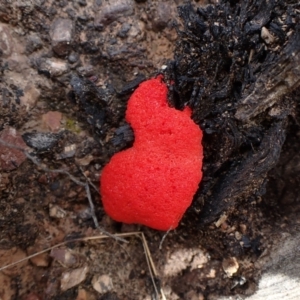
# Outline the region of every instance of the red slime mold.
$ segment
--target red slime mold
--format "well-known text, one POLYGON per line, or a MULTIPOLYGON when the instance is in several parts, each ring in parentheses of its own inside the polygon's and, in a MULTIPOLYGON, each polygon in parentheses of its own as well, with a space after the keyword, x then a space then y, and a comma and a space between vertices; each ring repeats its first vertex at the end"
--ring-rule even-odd
POLYGON ((167 100, 167 87, 162 81, 162 76, 141 83, 129 99, 126 114, 126 119, 133 129, 135 137, 133 147, 115 154, 104 168, 100 180, 100 190, 104 209, 111 218, 117 221, 127 223, 139 223, 160 230, 167 230, 176 228, 184 213, 191 203, 202 177, 202 168, 203 149, 201 144, 202 136, 202 130, 192 121, 190 108, 186 108, 182 111, 169 107, 167 100))

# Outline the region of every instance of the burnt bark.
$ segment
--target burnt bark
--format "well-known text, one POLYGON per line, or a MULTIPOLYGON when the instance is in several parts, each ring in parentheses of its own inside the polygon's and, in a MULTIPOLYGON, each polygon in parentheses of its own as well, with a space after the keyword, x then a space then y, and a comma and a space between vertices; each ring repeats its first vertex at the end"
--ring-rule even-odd
POLYGON ((294 1, 279 1, 255 0, 253 1, 222 1, 216 5, 209 5, 204 8, 195 8, 191 5, 186 5, 179 8, 179 13, 183 23, 184 29, 179 30, 179 40, 176 47, 174 60, 171 65, 169 76, 175 82, 171 97, 174 105, 181 109, 186 105, 192 106, 194 120, 198 122, 204 133, 204 176, 199 191, 196 196, 192 207, 200 223, 209 223, 217 219, 222 212, 230 212, 241 203, 249 201, 264 194, 268 173, 278 162, 284 141, 291 125, 296 123, 299 118, 297 111, 300 81, 300 45, 299 4, 294 1))

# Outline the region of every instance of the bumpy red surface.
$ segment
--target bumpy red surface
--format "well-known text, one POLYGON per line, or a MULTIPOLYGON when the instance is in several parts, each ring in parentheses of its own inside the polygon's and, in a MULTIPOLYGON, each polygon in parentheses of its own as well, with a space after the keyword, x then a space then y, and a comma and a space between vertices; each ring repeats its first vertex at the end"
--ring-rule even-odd
POLYGON ((135 140, 132 148, 115 154, 103 170, 100 181, 100 190, 105 211, 114 220, 126 223, 139 223, 160 230, 167 230, 176 228, 185 211, 190 205, 202 176, 201 172, 203 153, 201 144, 202 134, 201 129, 191 120, 191 110, 187 107, 183 112, 170 107, 167 102, 167 87, 162 81, 162 76, 144 82, 138 87, 129 100, 125 119, 131 124, 135 136, 135 140))

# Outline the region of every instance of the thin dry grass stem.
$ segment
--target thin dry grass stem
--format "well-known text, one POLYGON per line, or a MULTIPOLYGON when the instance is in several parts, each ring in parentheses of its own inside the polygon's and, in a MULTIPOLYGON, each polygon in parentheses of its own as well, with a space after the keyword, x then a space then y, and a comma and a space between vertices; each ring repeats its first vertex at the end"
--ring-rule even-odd
POLYGON ((165 239, 169 233, 172 229, 171 227, 163 236, 160 242, 159 246, 159 250, 161 250, 162 249, 162 245, 165 239))
MULTIPOLYGON (((141 232, 142 243, 144 248, 146 260, 147 262, 151 278, 156 294, 159 300, 159 294, 158 289, 156 285, 155 280, 154 276, 158 278, 158 273, 157 271, 151 255, 151 253, 149 249, 148 244, 145 237, 143 232, 141 232), (153 277, 153 273, 154 275, 153 277)), ((160 293, 162 300, 166 300, 166 298, 162 289, 161 287, 160 289, 160 293)))
POLYGON ((100 188, 97 188, 85 174, 83 169, 81 168, 83 167, 79 167, 79 168, 81 171, 83 175, 86 179, 88 182, 90 186, 92 186, 97 193, 100 194, 99 189, 100 188))
MULTIPOLYGON (((138 237, 141 239, 144 251, 147 264, 152 282, 156 293, 157 299, 167 300, 161 287, 159 290, 155 282, 155 276, 157 279, 158 274, 149 249, 148 244, 145 237, 143 232, 132 232, 130 233, 124 233, 111 235, 115 238, 118 237, 118 238, 125 237, 123 238, 134 236, 138 237)), ((69 240, 55 245, 31 255, 17 261, 4 266, 0 267, 0 272, 11 267, 35 257, 39 255, 50 251, 55 248, 57 248, 61 246, 65 246, 70 243, 88 241, 100 239, 105 239, 110 237, 106 235, 99 235, 97 236, 86 237, 75 239, 69 240)))
POLYGON ((64 170, 60 169, 55 169, 53 170, 46 167, 38 161, 38 159, 33 156, 24 149, 22 148, 9 143, 7 143, 1 139, 0 140, 0 144, 4 145, 6 147, 18 150, 20 151, 37 166, 41 169, 46 172, 63 174, 67 176, 75 183, 80 186, 86 187, 85 188, 90 207, 93 220, 96 228, 101 232, 109 237, 114 238, 115 240, 127 243, 129 242, 121 238, 117 237, 112 234, 108 232, 100 226, 95 213, 95 210, 91 195, 89 186, 87 182, 82 182, 78 180, 78 179, 68 172, 64 170))

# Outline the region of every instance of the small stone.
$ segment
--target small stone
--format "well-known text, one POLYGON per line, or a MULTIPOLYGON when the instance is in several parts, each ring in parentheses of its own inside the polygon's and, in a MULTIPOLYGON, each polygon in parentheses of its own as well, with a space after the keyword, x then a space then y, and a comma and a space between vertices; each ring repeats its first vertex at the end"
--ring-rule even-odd
POLYGON ((65 291, 79 284, 86 279, 87 274, 89 269, 88 266, 84 266, 84 267, 79 268, 68 271, 63 272, 61 278, 61 291, 65 291))
POLYGON ((95 74, 95 68, 91 65, 84 65, 86 66, 78 67, 77 69, 78 73, 82 76, 87 77, 89 77, 95 74))
POLYGON ((88 155, 82 158, 75 158, 76 164, 77 164, 81 166, 86 166, 90 164, 90 163, 94 158, 94 156, 92 155, 88 155))
POLYGON ((68 19, 58 18, 53 22, 51 27, 50 34, 52 46, 53 51, 57 53, 59 56, 63 56, 68 54, 71 51, 74 31, 74 26, 72 20, 68 19))
MULTIPOLYGON (((5 171, 10 171, 15 169, 21 165, 26 159, 26 155, 23 152, 13 148, 7 147, 3 145, 0 142, 0 168, 5 171)), ((21 135, 14 128, 10 127, 6 127, 0 134, 0 138, 3 142, 20 148, 25 150, 27 147, 21 135)))
POLYGON ((92 218, 92 215, 90 207, 88 207, 81 209, 78 213, 78 217, 83 220, 88 220, 92 218))
POLYGON ((84 263, 84 258, 80 256, 76 253, 67 248, 55 248, 51 250, 50 256, 56 260, 61 264, 66 267, 70 268, 74 268, 78 267, 84 263))
POLYGON ((127 16, 132 14, 134 10, 134 4, 132 0, 117 0, 113 1, 105 2, 102 7, 99 13, 96 17, 95 21, 95 25, 108 25, 119 18, 123 16, 127 16))
POLYGON ((237 232, 236 230, 235 235, 236 240, 238 240, 238 241, 242 239, 242 235, 238 230, 237 232))
POLYGON ((39 71, 42 73, 44 73, 48 74, 53 77, 57 77, 62 75, 68 72, 69 70, 68 66, 66 62, 62 60, 54 58, 49 59, 43 60, 42 60, 39 67, 39 71))
POLYGON ((234 257, 230 257, 232 258, 225 259, 223 260, 222 265, 223 269, 227 275, 228 277, 232 277, 238 270, 239 269, 239 265, 236 258, 234 257))
POLYGON ((245 235, 247 230, 247 225, 243 224, 240 224, 239 228, 240 226, 240 231, 241 231, 243 235, 245 235))
POLYGON ((92 280, 92 285, 95 290, 101 294, 103 294, 111 290, 112 290, 113 286, 112 280, 110 276, 106 275, 95 275, 92 280))
POLYGON ((51 133, 33 132, 29 132, 22 135, 22 136, 26 144, 30 147, 34 148, 39 151, 48 151, 52 149, 58 141, 61 135, 59 134, 51 133))
POLYGON ((12 53, 13 49, 13 41, 9 28, 5 25, 0 23, 0 57, 1 55, 5 58, 9 57, 12 53))
MULTIPOLYGON (((31 258, 30 261, 30 262, 36 266, 41 267, 47 267, 49 264, 50 262, 49 255, 46 251, 46 253, 42 253, 38 255, 31 258)), ((44 250, 46 247, 39 243, 36 244, 36 245, 28 247, 27 250, 27 254, 30 255, 31 255, 40 251, 44 250)))
POLYGON ((50 111, 45 114, 42 115, 42 120, 44 127, 52 132, 58 132, 61 126, 62 117, 62 113, 57 111, 50 111))
POLYGON ((79 59, 79 55, 77 53, 73 52, 68 56, 68 59, 69 63, 73 64, 77 62, 79 59))
POLYGON ((29 53, 31 53, 37 50, 42 48, 43 44, 43 43, 40 37, 36 34, 30 34, 32 35, 28 36, 26 48, 26 51, 29 53))
POLYGON ((118 31, 118 36, 122 38, 125 38, 127 36, 129 29, 130 31, 131 25, 128 23, 124 23, 124 25, 123 23, 119 32, 118 31))
POLYGON ((50 217, 60 219, 65 218, 67 214, 65 210, 64 210, 60 207, 57 205, 49 204, 49 213, 50 217))
POLYGON ((30 259, 31 263, 38 267, 47 267, 49 264, 49 257, 47 253, 43 253, 43 254, 38 255, 30 259))
POLYGON ((164 29, 167 25, 171 17, 170 8, 170 4, 166 2, 159 2, 156 8, 154 17, 152 21, 152 27, 155 32, 158 32, 164 29))
POLYGON ((26 107, 27 111, 28 110, 32 108, 35 107, 36 104, 40 95, 40 91, 32 84, 28 84, 25 88, 23 92, 23 96, 20 97, 20 104, 26 107))
POLYGON ((76 152, 76 144, 72 144, 72 145, 65 146, 63 152, 58 154, 56 154, 56 159, 60 160, 61 159, 70 158, 74 156, 76 152))
POLYGON ((78 292, 78 296, 77 294, 76 300, 88 300, 88 296, 87 291, 83 289, 79 289, 78 292))

